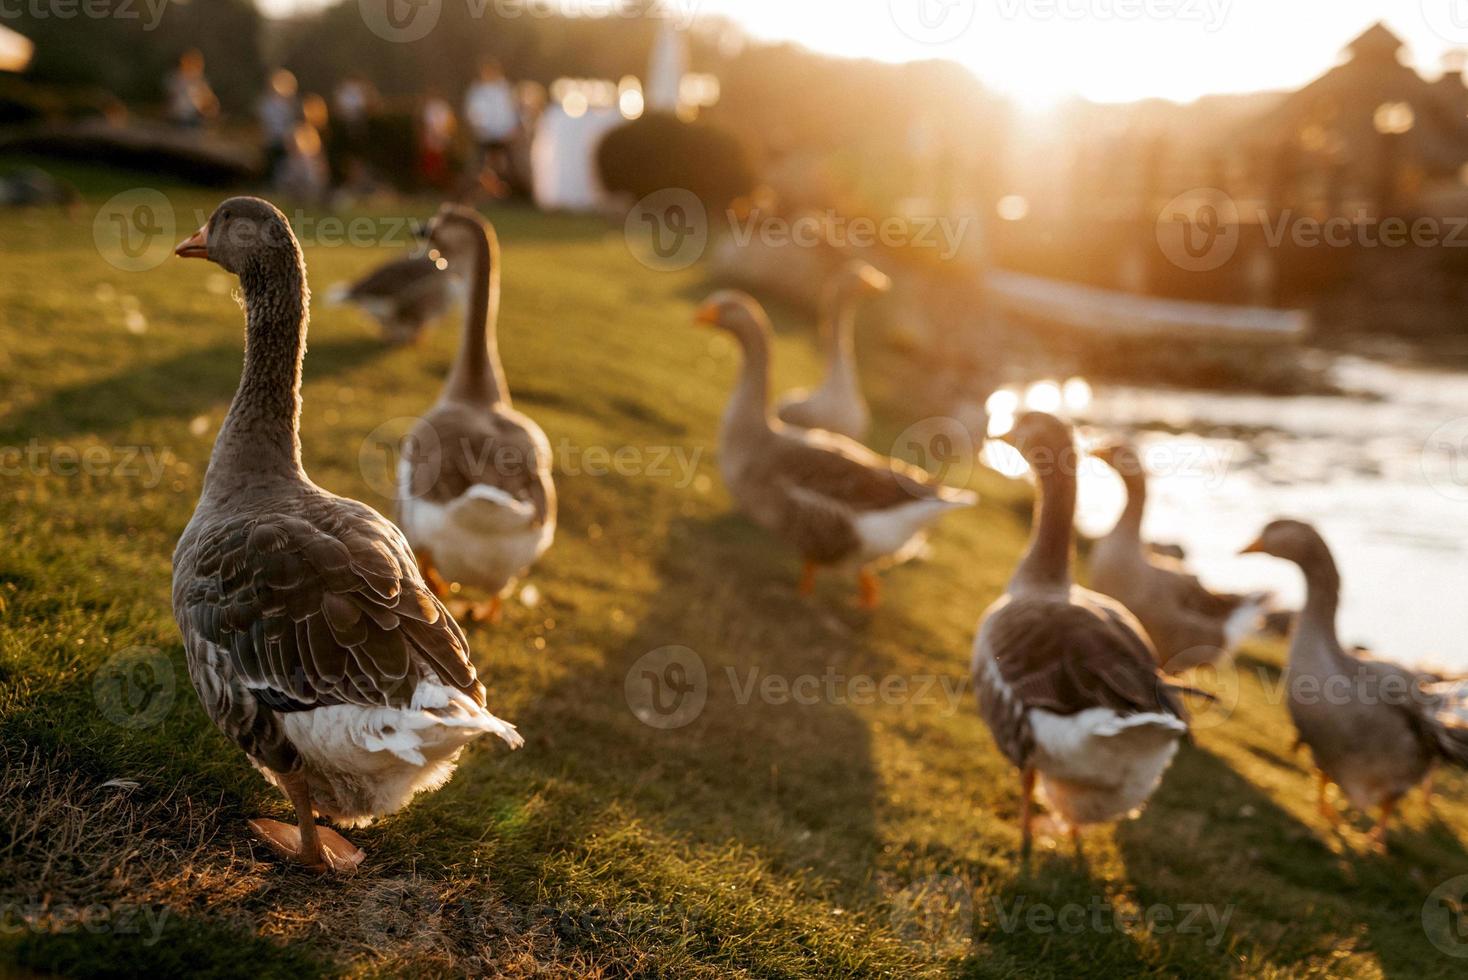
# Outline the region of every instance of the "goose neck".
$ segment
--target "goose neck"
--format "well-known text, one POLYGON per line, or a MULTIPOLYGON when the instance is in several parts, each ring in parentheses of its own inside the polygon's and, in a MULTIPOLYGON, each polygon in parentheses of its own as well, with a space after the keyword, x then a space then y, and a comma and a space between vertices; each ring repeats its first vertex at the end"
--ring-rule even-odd
POLYGON ((278 478, 304 478, 299 437, 300 389, 308 316, 308 286, 298 248, 290 260, 244 271, 240 276, 246 312, 245 356, 240 382, 215 445, 206 482, 225 485, 278 478))
POLYGON ((470 288, 459 349, 445 388, 445 396, 454 400, 486 404, 510 404, 509 392, 499 354, 497 333, 500 293, 499 252, 486 234, 477 241, 468 272, 470 288))
POLYGON ((1015 575, 1014 582, 1034 586, 1066 586, 1070 584, 1071 545, 1077 492, 1073 450, 1067 450, 1052 466, 1036 467, 1038 487, 1035 506, 1035 515, 1030 545, 1015 575))

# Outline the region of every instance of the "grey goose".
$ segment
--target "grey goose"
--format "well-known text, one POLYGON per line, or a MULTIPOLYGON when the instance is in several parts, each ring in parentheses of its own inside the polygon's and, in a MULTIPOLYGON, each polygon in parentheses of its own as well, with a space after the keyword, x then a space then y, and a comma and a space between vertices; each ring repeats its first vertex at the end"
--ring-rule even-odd
POLYGON ((828 431, 794 428, 771 416, 768 403, 771 333, 768 317, 754 298, 735 290, 714 293, 698 310, 696 321, 731 333, 742 349, 743 366, 722 422, 719 437, 719 466, 726 486, 738 506, 755 523, 794 546, 805 562, 800 591, 809 595, 819 566, 855 567, 858 571, 860 606, 871 610, 879 603, 875 570, 910 558, 921 546, 927 527, 947 512, 976 505, 976 493, 935 484, 924 470, 874 453, 849 438, 828 431))
POLYGON ((1212 592, 1188 571, 1180 559, 1157 551, 1142 540, 1141 530, 1147 499, 1147 472, 1140 453, 1130 444, 1120 443, 1095 449, 1091 453, 1118 472, 1126 488, 1126 506, 1112 530, 1096 541, 1089 555, 1089 583, 1094 589, 1119 601, 1143 624, 1166 672, 1174 675, 1199 665, 1216 663, 1230 655, 1260 622, 1268 594, 1237 595, 1212 592))
POLYGON ((469 608, 474 621, 498 621, 503 593, 551 546, 556 529, 557 501, 550 444, 539 424, 514 408, 498 352, 497 328, 500 288, 500 253, 494 229, 473 209, 446 204, 429 225, 429 239, 470 287, 459 349, 438 401, 415 423, 403 443, 399 471, 398 520, 417 555, 427 581, 444 597, 452 585, 468 586, 489 596, 469 608))
POLYGON ((820 331, 826 354, 826 377, 814 391, 799 389, 786 393, 777 403, 776 414, 781 421, 793 426, 830 431, 858 441, 865 439, 870 423, 870 411, 862 393, 855 360, 854 331, 858 301, 888 292, 891 288, 890 278, 862 260, 850 260, 832 276, 825 289, 820 317, 820 331))
POLYGON ((1327 800, 1328 785, 1333 782, 1359 811, 1378 811, 1374 842, 1384 848, 1387 827, 1402 796, 1429 778, 1438 762, 1468 765, 1468 723, 1461 685, 1440 683, 1438 676, 1345 650, 1338 639, 1336 620, 1340 602, 1341 577, 1328 545, 1316 529, 1301 520, 1272 521, 1242 553, 1268 555, 1295 563, 1304 574, 1307 598, 1291 639, 1285 680, 1288 710, 1301 743, 1310 749, 1317 770, 1317 804, 1321 813, 1334 824, 1340 817, 1327 800))
POLYGON ((1033 412, 1021 415, 1003 439, 1022 453, 1037 481, 1036 513, 1029 545, 1003 595, 983 613, 974 644, 972 668, 980 712, 1003 755, 1021 771, 1021 847, 1028 853, 1032 837, 1033 798, 1037 787, 1079 845, 1079 829, 1084 825, 1111 822, 1135 814, 1150 799, 1188 730, 1181 694, 1162 677, 1143 628, 1120 603, 1074 584, 1071 573, 1078 457, 1070 427, 1050 415, 1033 412))
POLYGON ((199 502, 173 554, 172 606, 184 643, 189 674, 208 716, 295 807, 296 825, 261 818, 249 825, 271 848, 314 869, 351 870, 365 855, 338 833, 315 823, 317 813, 345 826, 362 826, 403 806, 418 792, 435 789, 449 779, 464 745, 488 732, 517 748, 523 743, 514 726, 489 713, 465 635, 420 576, 408 543, 392 523, 364 504, 332 494, 313 483, 303 468, 299 432, 301 372, 306 340, 309 294, 302 252, 284 216, 265 200, 238 196, 220 204, 207 223, 175 249, 180 257, 208 259, 240 278, 246 315, 245 354, 241 380, 213 449, 199 502))

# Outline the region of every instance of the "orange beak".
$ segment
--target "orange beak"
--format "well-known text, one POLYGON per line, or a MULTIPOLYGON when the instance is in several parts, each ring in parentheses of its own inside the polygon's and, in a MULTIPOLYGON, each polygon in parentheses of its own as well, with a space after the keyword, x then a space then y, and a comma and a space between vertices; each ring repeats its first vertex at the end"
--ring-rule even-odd
POLYGON ((175 255, 184 258, 200 258, 205 259, 209 258, 207 239, 208 225, 200 227, 193 235, 178 244, 175 249, 175 255))
POLYGON ((712 326, 716 326, 720 322, 718 307, 714 304, 710 303, 700 307, 695 314, 694 320, 698 323, 712 326))
POLYGON ((1252 554, 1258 554, 1265 553, 1262 538, 1254 541, 1240 551, 1239 555, 1252 554))

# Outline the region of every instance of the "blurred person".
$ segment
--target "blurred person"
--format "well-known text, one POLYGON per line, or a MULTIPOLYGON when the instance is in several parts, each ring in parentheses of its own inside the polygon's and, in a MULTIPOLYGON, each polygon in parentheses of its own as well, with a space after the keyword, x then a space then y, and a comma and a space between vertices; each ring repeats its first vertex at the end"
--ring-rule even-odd
POLYGON ((352 74, 343 79, 336 87, 332 101, 332 125, 324 131, 329 135, 328 155, 331 166, 333 183, 354 195, 372 183, 367 164, 370 117, 378 102, 378 93, 368 80, 357 74, 352 74))
POLYGON ((418 167, 420 176, 424 182, 431 186, 441 188, 447 184, 450 173, 450 159, 457 123, 452 106, 436 89, 429 89, 420 105, 418 121, 418 167))
POLYGON ((369 81, 356 73, 345 77, 337 86, 333 94, 334 122, 345 134, 354 140, 365 140, 368 119, 378 100, 378 93, 369 81))
POLYGON ((190 49, 181 54, 177 67, 165 78, 165 89, 168 119, 174 124, 186 128, 199 128, 218 116, 219 103, 206 78, 204 57, 198 49, 190 49))
POLYGON ((515 91, 506 77, 499 62, 488 59, 481 64, 478 77, 467 89, 464 105, 464 117, 475 151, 472 176, 491 196, 502 197, 509 193, 508 179, 512 171, 511 149, 521 130, 521 119, 515 91))
POLYGON ((277 172, 285 158, 297 124, 301 119, 301 107, 297 96, 298 88, 296 77, 287 69, 277 69, 271 76, 268 90, 259 102, 257 111, 262 131, 266 156, 265 163, 267 180, 278 180, 277 172))
POLYGON ((285 147, 285 153, 279 164, 274 182, 282 193, 302 203, 319 204, 326 200, 330 187, 330 175, 320 131, 309 121, 302 121, 293 128, 285 147))

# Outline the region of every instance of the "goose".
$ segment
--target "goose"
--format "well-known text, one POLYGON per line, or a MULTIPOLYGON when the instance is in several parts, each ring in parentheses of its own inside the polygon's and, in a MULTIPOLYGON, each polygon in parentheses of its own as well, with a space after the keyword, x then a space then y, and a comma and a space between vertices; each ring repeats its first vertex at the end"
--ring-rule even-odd
POLYGON ((315 813, 346 827, 363 826, 404 806, 416 793, 436 789, 449 779, 463 747, 482 734, 494 734, 516 749, 524 743, 515 726, 489 713, 464 633, 420 577, 407 541, 392 523, 363 503, 332 494, 311 482, 302 465, 299 431, 301 370, 307 330, 309 294, 302 253, 285 217, 267 201, 237 196, 221 203, 204 226, 176 247, 178 257, 209 259, 240 279, 246 316, 245 357, 241 380, 213 449, 197 508, 178 542, 173 561, 172 606, 184 643, 189 675, 210 719, 293 804, 296 826, 269 819, 251 820, 250 829, 276 852, 316 870, 351 871, 366 855, 334 830, 315 823, 315 813))
POLYGON ((428 227, 430 240, 471 288, 458 354, 438 401, 415 423, 403 443, 399 469, 399 522, 416 553, 425 577, 442 598, 455 583, 486 592, 491 597, 468 608, 473 622, 499 621, 502 597, 552 543, 556 527, 557 499, 552 474, 552 451, 545 433, 531 418, 513 409, 498 351, 496 331, 500 277, 498 241, 492 228, 475 210, 446 204, 428 227))
POLYGON ((1401 798, 1414 787, 1427 782, 1437 762, 1468 766, 1468 718, 1462 685, 1440 683, 1440 677, 1344 650, 1335 629, 1342 580, 1327 543, 1314 527, 1296 519, 1273 520, 1241 553, 1267 555, 1292 562, 1302 570, 1306 585, 1306 601, 1291 638, 1286 675, 1287 706, 1301 743, 1310 749, 1317 771, 1317 804, 1321 815, 1336 825, 1340 816, 1327 799, 1328 784, 1334 783, 1357 810, 1378 813, 1372 840, 1377 847, 1384 848, 1387 827, 1401 798))
POLYGON ((751 296, 734 290, 712 294, 696 313, 695 321, 731 333, 743 350, 743 368, 724 416, 719 436, 719 462, 722 477, 737 505, 758 525, 791 543, 805 559, 800 594, 812 594, 818 566, 857 566, 861 608, 873 610, 880 600, 875 570, 910 558, 920 549, 927 527, 947 512, 977 504, 975 493, 934 484, 923 470, 872 452, 850 438, 828 431, 791 427, 769 414, 768 381, 772 330, 764 310, 751 296))
POLYGON ((821 385, 813 391, 798 389, 788 393, 777 403, 776 416, 791 426, 830 431, 858 441, 865 438, 870 422, 870 411, 862 394, 855 362, 853 331, 858 300, 890 292, 891 280, 874 267, 860 260, 851 260, 828 281, 822 306, 821 331, 827 354, 827 374, 821 385))
POLYGON ((1139 812, 1152 795, 1189 729, 1180 692, 1163 679, 1141 625, 1120 603, 1074 584, 1071 574, 1077 455, 1070 427, 1050 415, 1032 412, 1021 415, 1003 439, 1019 450, 1037 478, 1036 514, 1029 546, 1003 594, 983 613, 974 644, 972 670, 981 714, 1002 753, 1021 771, 1021 847, 1027 855, 1032 841, 1032 803, 1036 784, 1079 848, 1081 826, 1119 820, 1139 812))
POLYGON ((1246 596, 1214 593, 1188 572, 1182 562, 1142 542, 1141 527, 1146 503, 1147 473, 1139 452, 1128 443, 1100 447, 1091 453, 1119 473, 1127 490, 1126 506, 1113 529, 1095 543, 1089 557, 1089 582, 1094 589, 1119 601, 1142 623, 1167 673, 1174 674, 1227 658, 1258 625, 1268 597, 1266 592, 1246 596))
POLYGON ((464 291, 461 282, 447 270, 447 263, 441 256, 431 254, 390 260, 355 282, 336 284, 326 294, 327 306, 354 305, 378 320, 386 342, 393 345, 411 344, 421 337, 427 324, 441 316, 460 300, 464 291))

